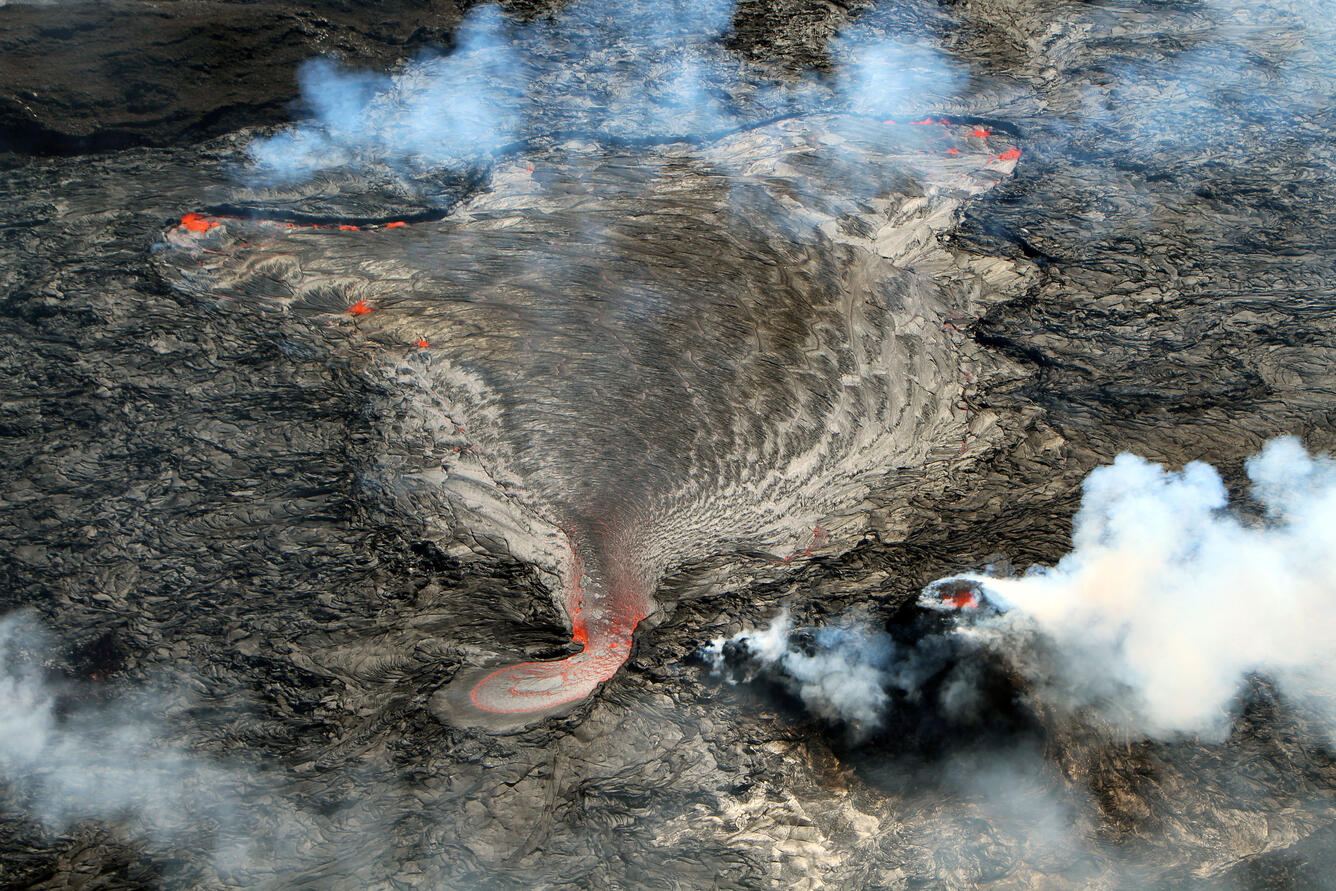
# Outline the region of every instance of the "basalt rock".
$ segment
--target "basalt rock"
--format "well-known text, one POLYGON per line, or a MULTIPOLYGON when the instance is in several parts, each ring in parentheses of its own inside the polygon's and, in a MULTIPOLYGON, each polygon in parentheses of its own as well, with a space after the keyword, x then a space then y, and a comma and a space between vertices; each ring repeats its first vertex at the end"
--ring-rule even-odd
MULTIPOLYGON (((726 199, 710 171, 731 150, 750 167, 800 155, 776 123, 626 160, 627 146, 589 141, 578 167, 529 145, 480 178, 451 179, 434 204, 344 183, 320 199, 241 195, 227 175, 256 130, 287 118, 296 63, 329 50, 381 68, 449 39, 456 8, 403 11, 374 4, 298 10, 279 4, 7 5, 0 69, 7 169, 0 178, 0 438, 0 598, 45 628, 0 647, 28 715, 48 716, 44 762, 5 747, 0 883, 10 887, 1157 887, 1320 887, 1328 875, 1336 774, 1323 728, 1256 678, 1226 743, 1117 741, 1103 728, 1039 713, 993 734, 910 747, 887 735, 854 742, 777 691, 723 684, 693 658, 704 642, 759 625, 786 606, 804 626, 854 612, 871 622, 907 629, 924 582, 1007 558, 1020 567, 1064 552, 1080 479, 1125 448, 1174 465, 1205 457, 1232 475, 1268 435, 1297 432, 1315 449, 1331 449, 1332 139, 1330 34, 1299 5, 1017 3, 897 5, 881 28, 940 46, 969 75, 934 138, 965 141, 979 127, 1024 152, 983 188, 912 195, 901 156, 878 168, 880 205, 848 206, 830 183, 783 206, 844 223, 805 243, 790 220, 726 199), (656 611, 611 679, 560 712, 505 732, 441 718, 437 691, 492 658, 546 662, 572 656, 573 607, 561 588, 571 544, 606 527, 563 528, 615 494, 650 517, 623 546, 651 569, 656 611), (802 352, 808 334, 839 355, 843 300, 870 281, 899 301, 883 329, 916 346, 893 367, 920 438, 879 440, 869 410, 840 434, 879 444, 864 467, 812 420, 840 401, 847 369, 802 352), (698 332, 670 301, 636 303, 658 323, 621 348, 591 301, 549 357, 507 312, 578 280, 596 294, 601 268, 688 292, 702 279, 746 282, 727 300, 700 286, 691 305, 716 312, 698 332), (591 381, 613 406, 643 391, 664 401, 630 425, 619 409, 601 430, 500 423, 485 408, 537 415, 543 390, 509 389, 540 374, 556 407, 584 405, 591 381), (587 176, 630 181, 597 207, 612 242, 590 238, 578 264, 552 270, 587 176), (816 446, 802 498, 766 512, 747 507, 776 461, 765 446, 816 446), (717 407, 802 377, 810 362, 810 399, 756 408, 771 430, 751 434, 717 407), (480 439, 427 424, 426 390, 476 413, 480 439), (918 231, 916 268, 900 275, 876 235, 918 231), (654 383, 635 389, 589 357, 596 340, 654 383), (471 403, 453 372, 491 356, 493 372, 471 403), (616 239, 661 247, 671 237, 682 250, 629 266, 616 239), (591 471, 604 459, 634 462, 630 484, 591 471), (940 218, 910 214, 915 198, 954 203, 940 218), (686 353, 703 342, 722 367, 706 373, 686 353), (548 262, 542 281, 507 259, 548 262), (490 281, 509 298, 469 303, 490 281), (216 226, 182 230, 187 212, 216 226), (557 459, 576 440, 597 448, 557 459)), ((829 35, 866 9, 741 5, 723 46, 784 76, 828 64, 829 35)), ((755 181, 743 198, 770 202, 782 177, 755 181)))

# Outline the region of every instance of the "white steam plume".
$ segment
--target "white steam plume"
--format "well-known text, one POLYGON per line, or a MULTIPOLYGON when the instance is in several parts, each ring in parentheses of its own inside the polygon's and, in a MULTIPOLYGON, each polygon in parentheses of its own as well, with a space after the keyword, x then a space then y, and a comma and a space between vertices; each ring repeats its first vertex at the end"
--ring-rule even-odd
POLYGON ((1321 719, 1336 736, 1336 460, 1310 455, 1294 437, 1272 441, 1246 464, 1253 498, 1265 514, 1249 519, 1228 509, 1228 494, 1218 472, 1200 461, 1175 472, 1128 453, 1089 474, 1074 525, 1073 550, 1054 567, 1031 569, 1023 578, 952 577, 927 586, 922 602, 946 620, 905 643, 857 623, 796 633, 786 613, 762 631, 748 631, 711 643, 701 652, 716 672, 734 680, 763 676, 787 689, 818 717, 848 724, 857 736, 880 727, 909 705, 916 710, 909 723, 936 718, 958 726, 989 719, 987 654, 999 655, 1024 677, 1025 695, 1035 704, 1064 711, 1092 709, 1124 734, 1162 738, 1184 733, 1219 740, 1228 732, 1244 679, 1253 672, 1271 677, 1288 697, 1321 719))
POLYGON ((847 617, 825 627, 796 630, 788 612, 783 612, 766 628, 717 639, 700 650, 704 662, 729 683, 767 679, 798 699, 810 713, 827 722, 843 726, 855 742, 887 727, 888 721, 923 742, 951 729, 973 731, 984 722, 1003 723, 1010 718, 993 713, 990 703, 995 697, 988 664, 979 655, 976 642, 956 634, 954 623, 929 620, 920 624, 902 641, 872 626, 865 617, 847 617))
POLYGON ((56 832, 83 818, 121 823, 131 837, 162 845, 204 849, 212 854, 210 865, 220 876, 268 860, 275 845, 285 844, 270 826, 260 852, 254 833, 240 828, 239 803, 243 788, 255 789, 254 776, 195 755, 173 739, 158 717, 162 704, 150 691, 99 704, 80 702, 60 706, 60 697, 89 692, 71 684, 68 690, 49 680, 40 666, 50 647, 38 626, 20 614, 0 618, 0 779, 15 794, 10 805, 56 832))
POLYGON ((457 33, 457 47, 451 55, 419 58, 396 77, 343 70, 327 60, 314 60, 299 69, 299 84, 311 117, 307 123, 253 143, 249 150, 260 175, 279 181, 300 180, 320 170, 356 165, 368 159, 430 167, 473 162, 491 155, 516 137, 523 88, 517 61, 508 45, 503 21, 494 7, 484 7, 462 21, 457 33))
POLYGON ((839 111, 881 116, 928 110, 955 95, 967 82, 962 72, 934 47, 879 38, 868 28, 852 28, 833 43, 832 54, 839 66, 833 85, 812 79, 777 88, 723 48, 720 39, 732 21, 733 0, 684 0, 642 5, 603 0, 581 0, 561 10, 554 18, 523 26, 506 19, 493 5, 476 8, 460 24, 451 53, 422 55, 390 76, 344 70, 326 59, 302 67, 298 78, 309 117, 301 123, 251 145, 252 176, 266 183, 296 182, 327 170, 387 165, 410 176, 431 170, 483 164, 517 140, 565 131, 619 140, 683 139, 715 134, 779 115, 839 111))
MULTIPOLYGON (((1037 629, 1057 662, 1036 671, 1034 695, 1065 707, 1096 707, 1126 731, 1158 737, 1184 732, 1219 738, 1227 731, 1241 680, 1251 672, 1265 673, 1280 682, 1283 692, 1320 713, 1335 731, 1336 645, 1336 463, 1326 456, 1311 457, 1297 439, 1281 437, 1246 462, 1254 499, 1265 509, 1266 518, 1251 523, 1226 510, 1228 494, 1215 469, 1196 461, 1176 473, 1128 453, 1092 472, 1085 482, 1082 507, 1074 519, 1073 550, 1053 568, 1032 570, 1021 579, 977 579, 998 604, 1013 610, 975 627, 1001 645, 1014 648, 1017 629, 1037 629)), ((1016 653, 1020 664, 1038 664, 1026 653, 1016 653)))
POLYGON ((888 702, 886 689, 892 681, 888 671, 892 653, 891 641, 885 635, 856 628, 822 628, 815 631, 806 648, 794 645, 793 624, 788 612, 782 612, 765 630, 741 632, 729 639, 717 639, 702 650, 702 655, 717 673, 724 675, 734 651, 741 650, 756 668, 764 670, 800 699, 808 710, 827 721, 847 723, 857 734, 880 727, 888 702))

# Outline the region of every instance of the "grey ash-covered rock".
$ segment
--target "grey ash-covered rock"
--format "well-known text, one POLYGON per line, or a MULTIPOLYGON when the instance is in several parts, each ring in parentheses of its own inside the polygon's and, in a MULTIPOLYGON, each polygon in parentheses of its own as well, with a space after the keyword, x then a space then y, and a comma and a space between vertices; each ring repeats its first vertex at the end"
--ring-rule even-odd
MULTIPOLYGON (((1274 434, 1297 433, 1315 450, 1332 447, 1332 25, 1305 4, 999 2, 936 4, 740 4, 721 46, 779 79, 832 68, 830 36, 854 20, 938 49, 961 74, 960 90, 922 113, 1009 131, 1025 151, 1013 174, 960 207, 962 222, 933 243, 972 317, 953 318, 940 336, 989 372, 962 393, 962 414, 989 419, 976 443, 850 505, 860 537, 675 556, 656 592, 660 611, 618 676, 569 713, 504 736, 439 721, 429 698, 463 668, 498 652, 546 660, 567 654, 569 631, 544 569, 505 556, 505 544, 428 524, 441 501, 384 482, 437 456, 420 428, 386 422, 401 394, 340 338, 294 327, 263 307, 215 306, 174 288, 158 252, 181 214, 236 197, 227 174, 258 127, 287 120, 299 62, 324 52, 380 70, 448 41, 463 11, 438 5, 224 3, 8 5, 0 9, 0 362, 5 382, 0 401, 0 598, 46 634, 5 623, 0 700, 23 701, 21 739, 50 745, 0 748, 0 884, 13 888, 360 887, 1322 887, 1330 881, 1336 774, 1325 729, 1257 677, 1241 694, 1241 712, 1226 742, 1114 740, 1100 725, 1039 712, 1003 728, 915 746, 887 734, 857 744, 781 696, 715 681, 694 656, 705 642, 763 625, 785 607, 806 627, 851 614, 891 630, 908 628, 924 582, 1006 557, 1020 567, 1065 553, 1080 479, 1124 449, 1175 465, 1204 457, 1240 484, 1243 459, 1274 434)), ((404 195, 361 197, 373 218, 404 195)), ((511 12, 536 21, 548 11, 529 3, 511 12)))

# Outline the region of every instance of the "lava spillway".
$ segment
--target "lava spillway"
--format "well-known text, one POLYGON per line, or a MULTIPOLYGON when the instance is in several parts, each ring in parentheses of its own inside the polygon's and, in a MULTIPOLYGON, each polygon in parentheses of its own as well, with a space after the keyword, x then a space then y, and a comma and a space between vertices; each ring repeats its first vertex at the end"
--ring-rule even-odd
POLYGON ((651 591, 669 567, 736 549, 794 550, 819 527, 847 543, 861 528, 855 507, 876 478, 967 453, 982 442, 959 398, 980 372, 960 350, 955 327, 987 294, 951 289, 962 276, 935 240, 970 196, 987 190, 1012 171, 1021 152, 1006 138, 974 125, 934 119, 905 122, 815 114, 739 130, 704 144, 670 144, 635 151, 573 143, 497 165, 487 186, 440 220, 356 227, 192 214, 168 232, 163 266, 177 286, 238 311, 281 312, 290 324, 341 333, 360 366, 403 391, 398 415, 443 434, 440 525, 457 524, 461 506, 502 550, 548 570, 580 652, 558 663, 489 670, 470 703, 493 713, 538 711, 582 698, 626 660, 634 627, 653 610, 651 591))

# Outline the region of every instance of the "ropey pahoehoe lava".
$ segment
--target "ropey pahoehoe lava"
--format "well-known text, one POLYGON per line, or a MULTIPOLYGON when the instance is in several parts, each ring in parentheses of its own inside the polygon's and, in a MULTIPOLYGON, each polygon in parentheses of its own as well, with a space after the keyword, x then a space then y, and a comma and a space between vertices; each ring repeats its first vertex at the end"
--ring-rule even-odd
POLYGON ((415 3, 0 0, 0 869, 0 886, 22 888, 936 888, 1329 888, 1336 840, 1330 668, 1336 300, 1336 20, 1330 0, 932 0, 415 3))
MULTIPOLYGON (((1021 153, 1012 139, 979 126, 934 117, 905 123, 846 115, 805 115, 738 130, 706 143, 620 149, 572 141, 493 166, 486 186, 434 221, 308 224, 190 212, 168 232, 159 259, 177 286, 240 312, 273 312, 277 323, 337 332, 360 367, 403 393, 394 411, 434 432, 443 460, 422 482, 440 487, 441 513, 425 520, 545 568, 581 651, 565 659, 465 672, 437 708, 447 720, 468 711, 529 719, 578 700, 614 674, 630 652, 635 626, 654 611, 653 590, 666 569, 738 549, 781 553, 804 549, 814 536, 842 546, 862 532, 855 508, 875 482, 978 449, 987 428, 961 401, 982 370, 953 337, 953 323, 980 311, 989 279, 959 268, 936 239, 954 223, 962 203, 1011 173, 1021 153)), ((1010 269, 992 272, 999 287, 1010 269)))

